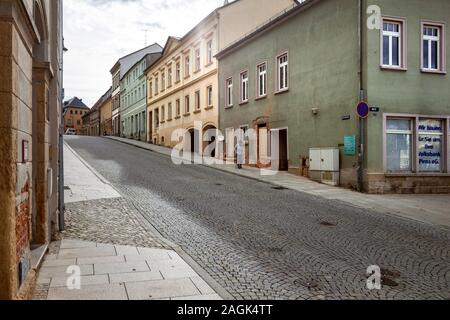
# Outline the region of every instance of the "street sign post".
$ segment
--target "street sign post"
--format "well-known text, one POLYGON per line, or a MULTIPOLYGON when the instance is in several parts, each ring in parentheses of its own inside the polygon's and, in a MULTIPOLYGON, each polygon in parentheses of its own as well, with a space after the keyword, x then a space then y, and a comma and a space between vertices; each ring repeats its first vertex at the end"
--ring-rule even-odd
POLYGON ((370 108, 368 104, 365 102, 363 101, 359 103, 357 107, 357 113, 360 118, 364 119, 368 117, 370 112, 370 108))

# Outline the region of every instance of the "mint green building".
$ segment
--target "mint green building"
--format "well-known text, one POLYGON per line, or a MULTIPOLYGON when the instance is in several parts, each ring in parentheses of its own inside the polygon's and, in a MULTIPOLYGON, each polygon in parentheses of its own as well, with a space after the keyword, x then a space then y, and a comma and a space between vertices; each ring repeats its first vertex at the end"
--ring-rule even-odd
POLYGON ((146 119, 147 97, 147 85, 146 76, 144 71, 158 59, 160 58, 162 50, 160 46, 155 44, 153 47, 149 47, 152 52, 146 54, 138 62, 131 66, 121 79, 120 84, 121 89, 120 94, 121 103, 120 104, 120 117, 122 125, 121 132, 123 137, 142 141, 146 141, 146 130, 147 123, 146 119))
POLYGON ((268 22, 219 53, 219 74, 220 128, 223 133, 241 128, 254 129, 257 135, 258 166, 265 166, 263 155, 271 156, 272 139, 278 139, 279 155, 276 163, 277 169, 307 174, 314 180, 331 180, 341 185, 372 193, 450 193, 450 84, 447 62, 450 49, 447 37, 450 18, 450 0, 307 0, 268 22), (370 108, 366 118, 361 121, 356 111, 360 101, 365 101, 370 108), (337 167, 326 162, 338 160, 337 168, 322 170, 321 165, 332 168, 337 167))

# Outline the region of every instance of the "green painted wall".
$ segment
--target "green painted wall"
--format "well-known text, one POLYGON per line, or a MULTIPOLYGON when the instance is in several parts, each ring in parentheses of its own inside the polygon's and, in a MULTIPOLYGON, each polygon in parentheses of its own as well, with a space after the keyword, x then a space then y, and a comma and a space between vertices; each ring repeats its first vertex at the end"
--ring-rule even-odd
MULTIPOLYGON (((220 91, 220 128, 224 133, 226 128, 248 124, 252 127, 252 121, 261 116, 269 116, 271 128, 289 127, 289 136, 290 167, 299 166, 299 156, 309 156, 309 147, 337 147, 343 144, 345 135, 356 135, 358 129, 355 108, 358 99, 359 85, 358 7, 356 0, 325 0, 302 12, 253 40, 238 50, 221 59, 219 69, 220 91), (289 91, 275 96, 276 66, 276 55, 289 50, 289 60, 290 80, 289 91), (256 101, 256 65, 264 61, 268 62, 268 98, 256 101), (239 73, 245 69, 249 69, 250 76, 250 100, 248 104, 239 106, 239 73), (232 76, 234 84, 234 108, 225 109, 225 80, 232 76), (320 108, 319 115, 313 115, 312 108, 320 108), (343 121, 342 116, 351 115, 351 120, 343 121)), ((342 167, 352 171, 357 161, 357 157, 341 155, 342 167)))
POLYGON ((139 139, 145 141, 146 139, 146 116, 147 90, 147 84, 144 72, 147 67, 147 57, 145 57, 127 72, 121 80, 121 99, 120 110, 122 126, 122 135, 129 138, 139 139), (138 124, 136 127, 136 119, 138 124))
POLYGON ((450 21, 450 0, 369 0, 365 0, 366 5, 371 4, 378 5, 382 11, 382 15, 403 17, 407 19, 407 71, 389 71, 380 69, 380 31, 364 29, 367 48, 365 65, 366 69, 365 84, 369 104, 381 107, 381 113, 375 117, 371 116, 367 121, 368 128, 367 133, 367 167, 370 173, 383 173, 383 122, 382 113, 401 113, 431 115, 450 115, 450 80, 448 75, 422 73, 420 68, 421 60, 420 56, 421 36, 421 20, 430 20, 438 22, 446 22, 447 36, 446 43, 447 69, 448 73, 450 47, 449 30, 448 25, 450 21))

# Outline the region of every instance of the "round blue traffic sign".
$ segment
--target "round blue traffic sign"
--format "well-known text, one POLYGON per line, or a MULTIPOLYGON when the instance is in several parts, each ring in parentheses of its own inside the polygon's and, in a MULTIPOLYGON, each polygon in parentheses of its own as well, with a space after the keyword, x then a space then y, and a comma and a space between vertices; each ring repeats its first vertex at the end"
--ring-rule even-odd
POLYGON ((365 102, 360 102, 357 107, 357 113, 360 118, 366 118, 368 117, 370 112, 370 108, 368 104, 365 102))

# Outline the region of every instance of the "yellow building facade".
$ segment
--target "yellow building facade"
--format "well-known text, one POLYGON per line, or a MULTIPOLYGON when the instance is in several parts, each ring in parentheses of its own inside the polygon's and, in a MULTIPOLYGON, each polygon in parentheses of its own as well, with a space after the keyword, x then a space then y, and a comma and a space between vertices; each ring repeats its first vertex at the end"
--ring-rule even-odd
POLYGON ((198 140, 200 146, 207 144, 209 139, 206 134, 209 129, 217 129, 219 113, 218 88, 218 65, 215 58, 215 54, 274 16, 296 4, 294 0, 237 0, 215 10, 182 38, 170 37, 166 44, 161 58, 146 70, 148 92, 147 93, 147 142, 173 148, 179 144, 180 133, 184 131, 191 137, 192 148, 194 137, 198 140), (251 11, 251 19, 248 18, 251 11), (193 134, 198 131, 198 135, 193 134))

